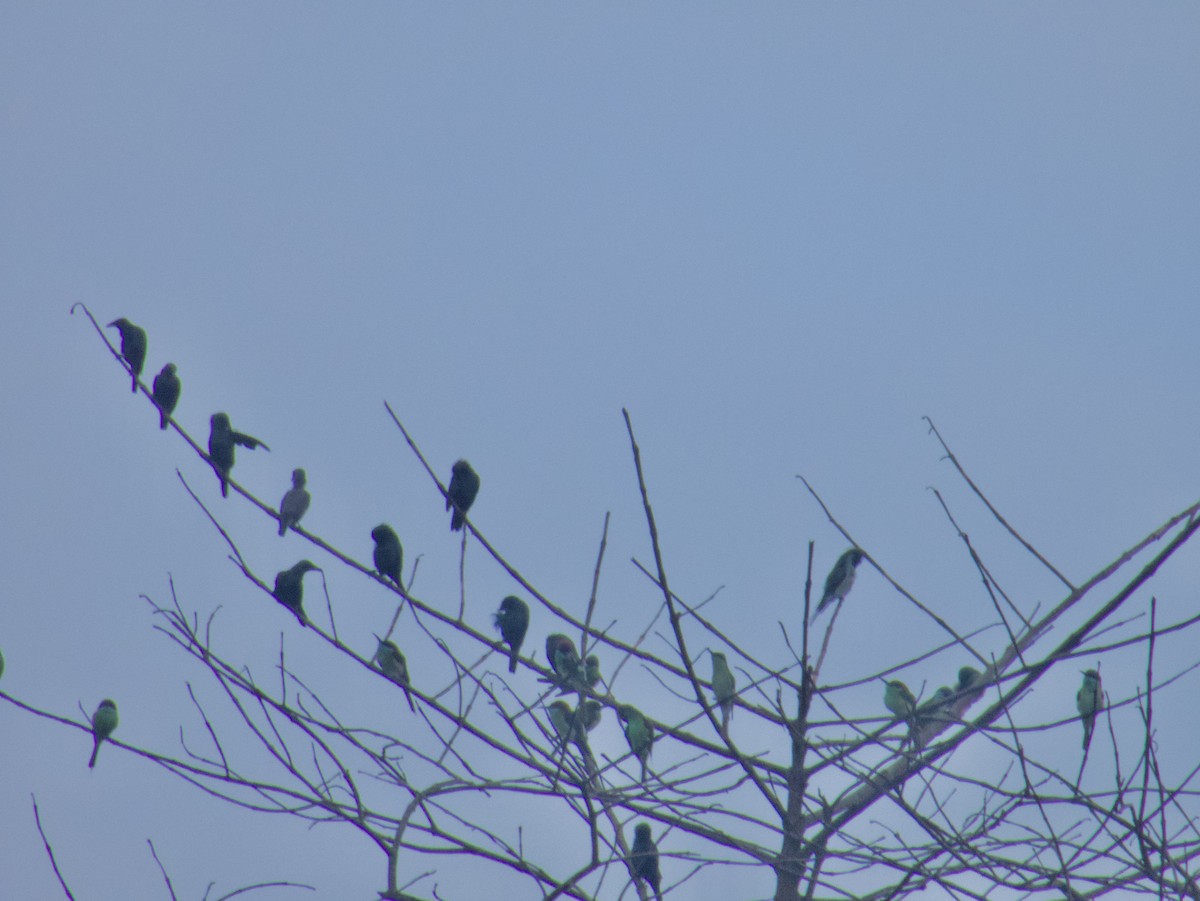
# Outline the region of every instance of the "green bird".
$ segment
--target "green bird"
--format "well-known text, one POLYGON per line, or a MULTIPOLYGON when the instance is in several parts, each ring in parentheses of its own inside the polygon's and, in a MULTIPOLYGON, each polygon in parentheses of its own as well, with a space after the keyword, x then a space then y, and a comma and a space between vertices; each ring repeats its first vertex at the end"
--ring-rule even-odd
POLYGON ((952 704, 956 693, 947 686, 942 686, 937 689, 932 697, 918 705, 916 712, 916 719, 919 728, 926 728, 935 721, 948 721, 947 708, 952 704))
POLYGON ((379 524, 370 533, 375 542, 373 557, 376 571, 384 578, 389 579, 395 583, 397 587, 404 588, 401 581, 403 562, 403 548, 397 535, 391 527, 385 524, 379 524))
POLYGON ((635 879, 641 879, 653 889, 657 901, 661 901, 661 876, 658 849, 652 837, 651 828, 648 823, 642 822, 635 827, 635 836, 630 856, 630 865, 635 879))
POLYGON ((736 681, 728 666, 725 655, 720 652, 712 652, 713 673, 711 683, 716 702, 721 712, 721 734, 727 736, 728 732, 728 725, 733 713, 736 690, 736 681))
POLYGON ((822 596, 811 618, 810 623, 815 621, 820 614, 836 600, 840 600, 845 598, 854 584, 856 573, 856 569, 864 557, 863 552, 857 548, 850 548, 839 557, 826 579, 822 596))
POLYGON ((558 678, 557 683, 564 693, 577 687, 580 679, 580 659, 573 641, 566 635, 559 633, 555 633, 548 636, 546 640, 546 655, 550 666, 558 678))
POLYGON ((590 654, 584 659, 584 679, 588 687, 594 689, 602 680, 601 670, 598 655, 590 654))
POLYGON ((226 413, 221 412, 212 415, 210 419, 209 454, 210 461, 218 475, 221 485, 222 496, 227 497, 229 473, 234 463, 234 449, 237 444, 252 450, 260 446, 269 451, 269 447, 260 440, 232 429, 230 419, 226 413))
POLYGON ((646 780, 648 761, 651 755, 654 739, 654 732, 652 724, 647 720, 639 710, 631 705, 624 705, 618 708, 618 716, 623 725, 623 730, 631 751, 638 760, 641 768, 639 783, 644 784, 646 780))
POLYGON ((601 720, 604 707, 600 702, 593 700, 585 700, 580 708, 580 714, 585 731, 589 733, 594 730, 601 720))
POLYGON ((92 716, 92 728, 94 739, 94 747, 88 764, 89 768, 94 768, 101 743, 110 736, 116 728, 119 721, 116 703, 110 699, 103 699, 92 716))
POLYGON ((181 383, 176 373, 178 369, 174 363, 167 363, 153 380, 152 398, 160 413, 160 429, 166 430, 171 415, 177 404, 181 391, 181 383))
POLYGON ((911 724, 916 707, 916 700, 912 692, 903 681, 896 679, 887 682, 885 686, 884 699, 885 706, 896 716, 911 724))
POLYGON ((548 709, 549 717, 560 745, 571 741, 582 748, 586 742, 586 733, 582 715, 577 715, 566 701, 561 699, 553 702, 548 709))
POLYGON ((1094 731, 1096 716, 1103 708, 1103 694, 1100 674, 1094 669, 1083 671, 1083 683, 1077 693, 1076 704, 1083 726, 1084 731, 1082 745, 1084 751, 1088 749, 1094 731))
POLYGON ((279 510, 279 535, 284 536, 288 528, 296 526, 308 508, 311 500, 310 495, 306 488, 306 474, 303 468, 295 468, 292 475, 292 486, 285 494, 281 502, 279 510))
POLYGON ((403 689, 409 707, 415 714, 415 708, 410 691, 410 679, 406 659, 395 643, 389 640, 379 639, 377 635, 378 646, 374 657, 374 661, 380 670, 389 680, 398 685, 403 689))
POLYGON ((518 597, 510 595, 501 600, 499 611, 494 614, 494 625, 500 632, 502 639, 510 648, 509 665, 509 673, 516 673, 521 647, 527 632, 530 615, 528 605, 518 597))
POLYGON ((294 613, 302 626, 307 625, 307 618, 302 606, 303 596, 303 577, 306 572, 321 569, 308 560, 301 560, 289 569, 279 572, 276 576, 273 594, 277 601, 294 613))
POLYGON ((145 331, 123 317, 109 323, 107 327, 115 327, 119 330, 121 337, 121 355, 128 365, 132 376, 132 392, 136 394, 138 386, 138 378, 142 372, 147 350, 147 336, 145 331))
POLYGON ((473 503, 480 487, 480 478, 465 459, 460 459, 452 466, 452 477, 447 490, 446 509, 454 508, 451 523, 451 531, 458 531, 462 529, 466 513, 473 503))
POLYGON ((958 679, 957 688, 960 695, 964 695, 973 699, 979 696, 982 692, 982 688, 978 688, 974 690, 968 691, 982 679, 982 673, 973 667, 969 666, 962 666, 958 672, 958 679))

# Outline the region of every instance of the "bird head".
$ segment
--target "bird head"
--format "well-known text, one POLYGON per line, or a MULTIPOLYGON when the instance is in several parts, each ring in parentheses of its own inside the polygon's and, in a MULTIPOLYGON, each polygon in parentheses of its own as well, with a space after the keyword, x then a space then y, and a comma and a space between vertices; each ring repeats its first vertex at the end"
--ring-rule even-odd
POLYGON ((306 483, 306 474, 304 469, 300 468, 296 468, 293 472, 292 477, 293 487, 303 487, 306 483))
POLYGON ((126 318, 122 317, 109 323, 106 327, 115 327, 122 331, 131 325, 130 321, 126 318))
POLYGON ((167 363, 163 368, 163 373, 170 375, 175 375, 177 371, 176 364, 172 363, 167 363))
POLYGON ((298 562, 293 568, 294 571, 301 574, 311 571, 320 571, 320 568, 310 561, 306 559, 298 562))
POLYGON ((651 839, 651 828, 649 824, 643 822, 636 825, 635 830, 635 840, 643 843, 648 843, 651 839))
POLYGON ((464 475, 471 470, 470 464, 464 459, 460 459, 453 464, 452 473, 460 476, 464 475))
POLYGON ((115 710, 116 706, 115 702, 111 699, 106 698, 101 701, 99 705, 100 708, 110 708, 115 710))
POLYGON ((214 429, 222 429, 227 430, 231 429, 230 417, 225 412, 220 412, 212 415, 210 419, 210 426, 214 429))
POLYGON ((514 612, 520 609, 521 601, 516 597, 511 595, 505 597, 500 604, 500 611, 504 613, 514 612))
POLYGON ((979 671, 969 666, 962 666, 958 672, 958 688, 961 690, 969 687, 977 681, 982 675, 979 671))

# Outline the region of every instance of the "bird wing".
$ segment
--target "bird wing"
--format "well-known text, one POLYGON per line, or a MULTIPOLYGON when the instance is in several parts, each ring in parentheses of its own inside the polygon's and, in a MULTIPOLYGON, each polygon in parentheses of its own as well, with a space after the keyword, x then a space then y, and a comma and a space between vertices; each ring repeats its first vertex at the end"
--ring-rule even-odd
POLYGON ((269 452, 270 448, 263 441, 243 433, 232 431, 231 435, 233 442, 237 444, 252 450, 260 446, 269 452))

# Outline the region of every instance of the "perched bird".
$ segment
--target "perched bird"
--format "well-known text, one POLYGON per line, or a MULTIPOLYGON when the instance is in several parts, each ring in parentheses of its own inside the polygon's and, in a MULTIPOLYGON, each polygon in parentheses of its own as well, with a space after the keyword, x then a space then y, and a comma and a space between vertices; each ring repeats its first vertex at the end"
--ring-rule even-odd
POLYGON ((592 700, 585 700, 580 708, 580 715, 586 732, 592 732, 601 720, 603 712, 603 705, 599 702, 592 700))
POLYGON ((260 446, 269 451, 269 447, 263 442, 251 436, 232 430, 229 415, 222 412, 211 415, 210 424, 209 449, 210 461, 220 478, 222 495, 226 498, 230 471, 234 463, 234 445, 240 445, 252 450, 260 446))
POLYGON ((722 735, 728 735, 728 725, 732 715, 736 693, 736 681, 728 666, 725 655, 720 652, 712 652, 713 672, 711 683, 715 698, 721 712, 721 729, 722 735))
POLYGON ((582 715, 577 715, 566 701, 561 699, 553 702, 548 709, 549 716, 556 735, 560 743, 564 744, 570 741, 582 747, 586 742, 586 732, 582 715))
POLYGON ((930 699, 921 703, 916 709, 916 716, 918 727, 923 728, 928 727, 933 721, 947 721, 951 718, 946 713, 948 706, 952 703, 955 696, 955 691, 946 686, 940 686, 930 699))
POLYGON ((384 578, 389 579, 402 589, 403 548, 397 535, 391 527, 385 524, 380 524, 371 530, 371 536, 375 542, 373 557, 376 571, 384 578))
POLYGON ((465 459, 460 459, 452 466, 452 476, 447 490, 446 509, 454 508, 451 524, 452 531, 457 531, 462 529, 466 512, 469 510, 480 488, 480 478, 465 459))
POLYGON ((850 548, 841 555, 828 575, 825 584, 822 596, 810 621, 814 622, 821 612, 829 606, 836 600, 844 599, 854 584, 857 567, 864 557, 863 552, 856 548, 850 548))
POLYGON ((530 616, 527 604, 517 596, 509 595, 502 600, 498 612, 494 614, 494 626, 499 629, 502 639, 510 648, 509 673, 516 673, 520 652, 527 630, 530 616))
POLYGON ((550 667, 558 677, 557 681, 564 693, 578 686, 580 675, 580 661, 578 653, 572 640, 564 634, 555 633, 548 636, 546 640, 546 654, 550 667))
POLYGON ((393 641, 380 639, 374 659, 381 672, 390 680, 401 687, 404 691, 410 710, 415 711, 415 707, 409 690, 410 684, 408 669, 405 657, 393 641))
POLYGON ((630 865, 635 878, 645 881, 654 891, 657 901, 661 901, 661 876, 658 850, 652 837, 650 824, 643 822, 635 826, 635 836, 630 856, 630 865))
POLYGON ((903 681, 895 679, 886 682, 884 697, 884 704, 893 714, 911 724, 916 708, 916 700, 912 692, 903 681))
POLYGON ((305 487, 306 483, 306 474, 304 469, 298 468, 293 470, 292 479, 292 487, 285 494, 280 504, 279 521, 279 535, 284 536, 288 528, 297 525, 308 508, 311 498, 305 487))
POLYGON ((630 705, 624 705, 618 708, 618 716, 623 725, 623 730, 631 751, 638 760, 641 768, 639 783, 645 784, 648 760, 651 755, 654 738, 653 726, 638 709, 630 705))
POLYGON ((132 392, 137 393, 138 379, 142 371, 147 350, 147 337, 144 330, 122 317, 108 324, 108 327, 115 327, 119 330, 121 337, 121 354, 128 365, 132 374, 132 392))
POLYGON ((307 618, 302 607, 303 593, 303 577, 306 572, 320 569, 308 560, 301 560, 292 567, 277 574, 273 594, 277 601, 295 614, 302 626, 307 625, 307 618))
POLYGON ((171 415, 178 401, 181 390, 181 383, 176 373, 178 369, 174 363, 167 363, 153 381, 152 399, 160 411, 160 429, 166 430, 171 415))
POLYGON ((110 699, 103 699, 92 716, 92 728, 94 739, 94 748, 88 766, 94 768, 101 743, 113 733, 119 722, 116 704, 110 699))
POLYGON ((602 678, 599 657, 594 654, 589 654, 584 661, 584 680, 589 688, 593 688, 601 682, 602 678))
POLYGON ((982 688, 968 691, 982 679, 982 673, 973 667, 969 666, 962 666, 958 672, 958 678, 957 689, 960 694, 972 698, 978 697, 982 692, 982 688))
POLYGON ((1076 704, 1083 726, 1084 732, 1082 746, 1086 752, 1090 744, 1095 725, 1096 716, 1103 708, 1103 696, 1100 673, 1094 669, 1083 671, 1083 684, 1077 693, 1076 704))

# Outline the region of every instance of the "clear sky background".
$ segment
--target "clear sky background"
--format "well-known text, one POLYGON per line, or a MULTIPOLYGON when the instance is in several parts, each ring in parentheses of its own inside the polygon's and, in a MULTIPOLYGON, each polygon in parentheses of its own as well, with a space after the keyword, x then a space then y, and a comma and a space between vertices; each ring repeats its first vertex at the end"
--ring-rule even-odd
MULTIPOLYGON (((388 399, 443 476, 465 455, 483 477, 472 519, 543 592, 582 615, 605 512, 614 514, 598 618, 627 638, 643 629, 660 598, 628 561, 651 559, 620 409, 628 407, 639 436, 673 588, 693 602, 724 586, 707 613, 769 662, 788 660, 777 622, 798 628, 805 542, 816 540, 819 579, 845 545, 794 477, 804 473, 862 545, 911 590, 965 631, 992 620, 976 574, 927 486, 940 486, 1000 578, 1025 607, 1057 601, 1061 589, 999 534, 958 483, 920 418, 928 413, 996 503, 1069 576, 1081 580, 1196 496, 1200 187, 1200 10, 1192 4, 377 4, 330 7, 269 3, 9 3, 0 14, 0 293, 4 307, 0 645, 8 664, 0 689, 80 720, 106 695, 119 700, 122 740, 166 751, 202 737, 184 682, 215 695, 203 672, 157 633, 141 593, 165 603, 171 575, 185 608, 218 614, 223 651, 265 675, 284 629, 298 668, 320 673, 356 714, 395 699, 309 643, 229 564, 223 543, 177 480, 176 467, 218 514, 263 577, 318 552, 235 497, 221 502, 213 475, 138 395, 71 303, 84 301, 102 323, 126 315, 150 333, 145 380, 174 360, 184 384, 177 419, 202 444, 217 409, 272 450, 239 453, 234 477, 274 506, 295 466, 306 467, 314 502, 303 524, 361 560, 370 559, 370 527, 388 520, 421 563, 417 593, 456 606, 458 550, 439 497, 383 411, 388 399)), ((229 809, 131 755, 105 748, 89 773, 90 738, 2 706, 0 897, 55 898, 57 886, 32 822, 32 792, 70 884, 89 900, 166 896, 145 839, 152 839, 183 898, 277 878, 318 888, 270 897, 365 898, 383 885, 383 857, 353 833, 229 809)), ((836 633, 824 680, 838 683, 914 656, 940 638, 877 574, 865 568, 836 633)), ((348 632, 386 629, 392 600, 364 578, 330 565, 329 586, 348 632)), ((1155 585, 1167 620, 1194 613, 1200 562, 1187 549, 1155 585)), ((1029 723, 1069 717, 1080 665, 1053 671, 1021 709, 1029 723)), ((473 547, 468 559, 468 615, 482 624, 512 584, 473 547)), ((1183 772, 1195 762, 1195 710, 1159 736, 1166 766, 1183 772)), ((1104 659, 1106 684, 1126 698, 1144 676, 1137 650, 1104 659)), ((1077 723, 1032 738, 1051 761, 1073 769, 1077 723)), ((902 675, 928 693, 963 661, 948 655, 902 675)), ((437 657, 414 641, 407 650, 418 683, 448 681, 437 657)), ((645 692, 655 714, 669 710, 651 678, 631 667, 615 691, 645 692)), ((860 716, 881 712, 874 686, 839 699, 860 716)), ((726 877, 742 897, 768 894, 766 873, 726 877)), ((1166 644, 1164 667, 1194 663, 1193 643, 1166 644)), ((436 880, 454 898, 468 889, 443 859, 436 880)), ((675 897, 706 898, 713 881, 686 884, 675 897)), ((610 721, 598 740, 620 752, 621 735, 610 721)), ((760 745, 781 752, 783 737, 764 733, 760 745)))

